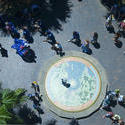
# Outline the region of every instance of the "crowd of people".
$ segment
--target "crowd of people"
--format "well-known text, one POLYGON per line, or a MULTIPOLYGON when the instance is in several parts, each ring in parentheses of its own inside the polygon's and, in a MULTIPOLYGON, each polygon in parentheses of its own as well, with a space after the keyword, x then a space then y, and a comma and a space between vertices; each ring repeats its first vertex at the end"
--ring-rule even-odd
MULTIPOLYGON (((17 53, 19 53, 19 55, 23 56, 23 54, 20 54, 19 52, 23 51, 21 50, 27 47, 28 46, 29 48, 29 43, 33 43, 33 38, 29 30, 28 31, 28 27, 26 26, 21 27, 21 29, 17 29, 13 23, 6 20, 6 18, 5 20, 3 16, 0 16, 0 25, 1 29, 5 32, 3 33, 10 34, 14 40, 14 43, 19 45, 20 42, 22 46, 21 47, 17 48, 17 45, 14 49, 18 50, 17 51, 17 53), (26 43, 24 44, 22 45, 22 43, 26 43)), ((47 39, 42 42, 47 42, 51 44, 52 45, 51 49, 56 51, 56 55, 57 54, 61 56, 62 56, 66 53, 63 52, 62 45, 58 42, 56 40, 54 35, 51 30, 46 29, 46 27, 42 22, 41 20, 37 20, 33 22, 32 28, 33 28, 40 33, 40 37, 41 36, 47 37, 45 38, 47 39)))
MULTIPOLYGON (((21 29, 17 29, 13 23, 7 20, 4 16, 0 16, 0 27, 6 34, 10 34, 13 39, 14 39, 14 46, 13 44, 12 48, 16 49, 18 54, 21 56, 25 56, 26 53, 30 47, 29 43, 33 43, 34 40, 33 39, 32 34, 28 28, 27 26, 22 26, 21 29), (24 50, 24 48, 27 49, 23 52, 22 50, 24 50)), ((62 45, 58 42, 57 41, 54 35, 51 30, 47 29, 46 27, 41 20, 35 20, 32 25, 32 29, 36 30, 35 31, 40 33, 40 37, 41 36, 47 37, 45 38, 47 39, 42 42, 47 42, 52 45, 51 49, 56 51, 56 54, 61 56, 65 55, 65 51, 64 53, 62 45)), ((67 42, 71 42, 75 44, 79 47, 81 47, 82 51, 83 52, 89 54, 93 53, 89 47, 90 42, 92 44, 96 47, 96 45, 99 45, 98 41, 97 43, 98 37, 98 33, 96 32, 93 33, 91 41, 87 40, 83 40, 83 43, 80 38, 80 33, 77 31, 73 31, 73 33, 72 38, 67 42)))
MULTIPOLYGON (((110 11, 106 17, 106 19, 105 26, 107 30, 109 33, 113 33, 114 35, 113 40, 115 45, 120 48, 122 47, 122 42, 118 39, 121 37, 125 37, 125 13, 122 11, 123 7, 120 7, 118 4, 114 3, 111 7, 110 11), (113 24, 115 21, 118 27, 116 32, 115 29, 116 29, 115 26, 113 24)), ((112 106, 114 107, 117 103, 124 107, 125 107, 125 95, 121 95, 119 89, 115 89, 115 91, 108 91, 102 105, 101 109, 106 109, 104 110, 110 111, 108 113, 103 116, 103 118, 110 118, 112 121, 112 123, 116 123, 120 125, 124 125, 125 124, 123 120, 118 114, 114 114, 111 109, 111 105, 112 106)))
POLYGON ((113 40, 115 45, 120 48, 122 47, 121 41, 118 39, 121 37, 125 37, 125 15, 124 14, 120 14, 118 17, 119 10, 117 9, 119 8, 118 5, 114 4, 111 9, 109 13, 107 14, 106 19, 105 26, 107 30, 109 33, 113 33, 114 35, 113 40), (117 29, 114 25, 115 22, 117 25, 117 29))
POLYGON ((118 114, 114 114, 111 109, 111 107, 114 107, 117 103, 123 106, 125 106, 125 95, 121 95, 120 92, 120 90, 118 89, 113 90, 115 91, 107 91, 105 99, 104 98, 103 103, 101 109, 106 109, 104 110, 109 111, 107 114, 102 117, 105 118, 110 118, 112 121, 112 123, 118 123, 120 125, 124 125, 125 124, 123 120, 118 114))
POLYGON ((42 94, 41 96, 40 91, 39 84, 35 81, 34 80, 31 84, 31 86, 34 90, 34 92, 28 94, 28 98, 33 102, 33 108, 37 111, 39 115, 41 114, 45 114, 44 113, 40 106, 41 106, 42 98, 42 94))
MULTIPOLYGON (((14 40, 14 46, 13 44, 12 48, 16 49, 18 54, 22 56, 24 56, 27 51, 25 51, 23 54, 22 51, 24 48, 28 48, 25 50, 28 50, 30 47, 30 43, 33 43, 34 40, 33 39, 32 34, 28 28, 28 26, 22 26, 19 30, 14 24, 14 23, 8 20, 7 17, 1 15, 0 18, 0 27, 4 33, 8 34, 12 35, 11 36, 14 40)), ((42 42, 46 42, 50 44, 51 45, 51 49, 55 51, 57 55, 63 56, 66 54, 65 53, 61 44, 62 43, 57 42, 57 41, 54 35, 51 30, 47 29, 46 27, 41 20, 36 20, 32 22, 32 27, 35 31, 40 33, 40 36, 43 36, 47 39, 42 42)), ((125 30, 125 19, 122 17, 119 23, 118 27, 118 31, 116 32, 112 22, 116 20, 116 10, 117 6, 115 4, 111 9, 110 13, 107 15, 105 25, 108 32, 109 30, 109 33, 113 33, 114 35, 113 39, 115 44, 119 44, 121 41, 118 39, 123 36, 124 36, 125 30)), ((87 39, 82 41, 80 37, 80 33, 77 31, 73 31, 72 34, 72 38, 66 42, 70 42, 75 44, 79 47, 81 47, 82 52, 87 54, 91 54, 90 44, 94 45, 97 48, 101 47, 100 46, 98 42, 98 33, 93 31, 91 40, 87 40, 87 39)), ((111 109, 112 104, 117 104, 117 103, 123 106, 125 106, 125 95, 121 95, 119 89, 114 90, 116 91, 108 91, 102 105, 101 109, 103 109, 107 110, 111 109)), ((38 111, 39 114, 43 114, 43 112, 40 107, 40 103, 42 102, 42 95, 40 95, 40 91, 38 83, 35 81, 33 81, 31 85, 34 90, 34 93, 32 93, 28 94, 29 99, 33 102, 33 108, 38 111)), ((112 123, 117 123, 120 125, 124 125, 124 122, 121 117, 117 114, 115 114, 111 111, 107 112, 103 117, 104 118, 110 118, 112 121, 112 123)), ((0 51, 3 57, 8 57, 7 50, 3 48, 1 44, 0 45, 0 51)), ((70 87, 70 84, 66 82, 66 81, 62 79, 62 83, 66 88, 70 87)))

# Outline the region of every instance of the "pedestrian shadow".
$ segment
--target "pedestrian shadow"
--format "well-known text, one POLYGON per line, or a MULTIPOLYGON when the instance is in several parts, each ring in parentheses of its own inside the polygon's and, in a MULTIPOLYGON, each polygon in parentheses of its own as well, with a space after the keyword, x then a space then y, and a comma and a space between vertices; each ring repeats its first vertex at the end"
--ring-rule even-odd
POLYGON ((87 54, 90 55, 92 54, 92 49, 88 48, 88 51, 86 52, 84 52, 84 49, 82 52, 87 54))
POLYGON ((91 44, 97 49, 101 48, 100 47, 100 43, 96 42, 91 44))
POLYGON ((92 54, 92 49, 89 48, 87 54, 90 55, 92 54))
POLYGON ((39 106, 36 110, 37 110, 40 116, 41 113, 41 115, 44 114, 43 108, 42 110, 39 106))
POLYGON ((34 41, 33 37, 31 35, 29 39, 27 39, 28 43, 32 44, 34 41))
POLYGON ((124 108, 125 108, 125 104, 121 102, 117 103, 124 108))
POLYGON ((119 39, 118 42, 114 43, 116 47, 120 48, 124 45, 123 44, 119 39))
POLYGON ((121 36, 121 37, 125 38, 125 31, 119 31, 119 32, 121 36))
POLYGON ((57 121, 58 120, 53 119, 48 121, 47 120, 46 125, 56 125, 57 121))
POLYGON ((81 125, 77 122, 79 121, 75 118, 72 118, 69 124, 70 125, 81 125))
POLYGON ((27 53, 26 52, 25 56, 22 56, 22 58, 25 62, 30 63, 36 63, 36 60, 35 59, 37 58, 34 51, 31 49, 29 49, 27 53))
POLYGON ((112 111, 111 107, 107 107, 103 108, 103 109, 108 112, 112 112, 112 111))
POLYGON ((60 54, 60 58, 61 57, 65 56, 65 52, 61 52, 60 54))
POLYGON ((2 47, 0 48, 0 52, 2 56, 3 57, 8 57, 8 51, 2 47))
POLYGON ((117 100, 112 100, 110 104, 110 106, 114 108, 117 104, 117 100))
POLYGON ((27 124, 37 124, 38 123, 42 124, 42 119, 36 115, 34 111, 32 111, 26 104, 21 107, 20 108, 18 112, 18 116, 22 119, 23 119, 24 123, 27 124))

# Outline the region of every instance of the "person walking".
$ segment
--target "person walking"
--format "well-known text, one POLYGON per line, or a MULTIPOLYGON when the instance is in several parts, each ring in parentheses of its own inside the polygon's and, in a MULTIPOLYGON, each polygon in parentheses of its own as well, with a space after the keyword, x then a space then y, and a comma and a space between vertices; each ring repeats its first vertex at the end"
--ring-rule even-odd
POLYGON ((97 43, 98 37, 98 33, 97 32, 93 32, 93 34, 91 42, 92 44, 97 43))
POLYGON ((115 43, 119 43, 119 39, 121 36, 120 32, 116 32, 118 33, 115 33, 113 38, 114 42, 115 43))
POLYGON ((33 42, 33 39, 30 32, 26 26, 24 26, 23 29, 23 35, 24 39, 31 43, 33 42))
POLYGON ((62 47, 63 46, 59 43, 57 41, 56 44, 54 44, 51 48, 51 49, 56 51, 57 55, 63 56, 64 54, 62 47))
POLYGON ((5 28, 8 34, 9 33, 10 33, 13 39, 14 38, 20 38, 20 34, 17 30, 15 26, 12 22, 5 22, 5 28))
POLYGON ((118 103, 122 105, 125 105, 125 95, 119 95, 118 98, 118 103))
POLYGON ((45 33, 46 38, 47 36, 46 40, 42 41, 45 42, 47 42, 51 44, 52 45, 56 44, 56 40, 55 37, 51 31, 47 30, 45 33))
POLYGON ((106 28, 109 33, 115 33, 114 28, 112 24, 112 16, 110 15, 106 20, 105 24, 106 28))
POLYGON ((82 52, 87 53, 89 53, 89 45, 90 41, 86 40, 84 40, 82 45, 81 46, 82 52))
POLYGON ((121 118, 118 114, 114 114, 113 112, 109 112, 102 117, 104 118, 110 118, 112 121, 112 125, 114 123, 118 123, 121 118))
POLYGON ((121 21, 123 22, 120 22, 119 26, 119 30, 124 32, 125 30, 125 20, 121 21))
POLYGON ((35 94, 30 94, 32 93, 28 94, 29 99, 32 101, 33 101, 34 104, 40 106, 40 101, 37 99, 35 94))
POLYGON ((81 46, 81 42, 79 32, 75 31, 73 31, 73 35, 71 40, 68 40, 68 42, 70 42, 74 43, 78 46, 80 47, 81 46))
POLYGON ((34 25, 34 26, 40 34, 40 36, 45 36, 45 33, 47 29, 45 25, 41 20, 37 20, 34 25))
POLYGON ((31 84, 31 87, 34 88, 34 89, 36 93, 40 93, 40 91, 39 84, 35 81, 34 80, 31 84))

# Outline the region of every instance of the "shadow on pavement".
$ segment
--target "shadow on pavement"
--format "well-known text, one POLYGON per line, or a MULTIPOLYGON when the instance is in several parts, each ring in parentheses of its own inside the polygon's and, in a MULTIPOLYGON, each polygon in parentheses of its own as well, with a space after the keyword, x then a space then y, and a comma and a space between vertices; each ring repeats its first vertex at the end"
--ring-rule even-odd
POLYGON ((34 0, 26 0, 28 1, 22 0, 12 0, 14 1, 6 0, 1 0, 0 13, 3 13, 7 15, 7 20, 8 20, 12 22, 19 28, 23 26, 24 25, 31 26, 33 22, 33 21, 40 20, 46 25, 47 29, 53 29, 57 31, 60 30, 62 30, 62 27, 61 22, 66 23, 68 18, 70 17, 71 9, 72 6, 69 0, 34 0))
POLYGON ((29 49, 27 53, 25 54, 26 55, 21 58, 26 62, 30 63, 34 63, 32 62, 36 63, 36 61, 35 59, 37 58, 34 51, 31 49, 29 49))
POLYGON ((57 120, 53 119, 48 121, 47 120, 46 125, 56 125, 57 120))
POLYGON ((91 55, 92 53, 92 49, 89 48, 87 54, 91 55))
POLYGON ((79 125, 78 120, 74 118, 72 118, 70 123, 68 124, 71 125, 79 125))
POLYGON ((22 118, 25 124, 34 124, 38 123, 42 124, 42 119, 36 115, 34 111, 33 111, 28 107, 26 106, 28 105, 25 105, 19 109, 19 113, 18 114, 20 118, 22 118))
POLYGON ((4 57, 8 57, 8 53, 7 50, 2 47, 1 49, 0 47, 0 52, 3 58, 4 57))
POLYGON ((125 108, 125 104, 119 102, 119 105, 123 107, 124 108, 125 108))
POLYGON ((93 46, 97 49, 101 48, 100 47, 100 44, 98 42, 94 42, 96 43, 93 43, 93 46))
POLYGON ((123 44, 119 39, 117 43, 115 43, 115 46, 119 48, 120 48, 124 45, 123 44))

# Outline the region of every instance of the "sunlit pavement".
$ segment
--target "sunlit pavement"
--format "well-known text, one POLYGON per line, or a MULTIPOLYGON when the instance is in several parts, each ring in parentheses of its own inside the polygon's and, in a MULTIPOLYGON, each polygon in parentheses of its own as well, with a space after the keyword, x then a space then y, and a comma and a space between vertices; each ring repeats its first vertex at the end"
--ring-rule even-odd
MULTIPOLYGON (((67 18, 67 23, 62 23, 62 26, 63 30, 58 33, 54 31, 53 31, 56 37, 57 41, 59 41, 62 45, 64 49, 64 51, 72 50, 77 51, 81 51, 81 48, 80 48, 75 45, 71 43, 65 42, 72 37, 72 31, 75 30, 80 32, 81 40, 86 39, 91 39, 91 33, 95 31, 98 32, 99 36, 98 42, 99 42, 101 46, 100 49, 95 49, 91 44, 90 47, 93 53, 92 56, 96 58, 106 70, 110 85, 109 84, 109 88, 113 89, 118 88, 120 89, 121 94, 125 94, 125 85, 124 87, 125 81, 124 75, 125 69, 124 63, 125 61, 125 56, 123 53, 124 49, 125 51, 125 46, 124 39, 120 39, 123 43, 123 44, 122 48, 117 48, 114 44, 112 40, 113 35, 108 33, 105 28, 104 24, 105 18, 104 20, 104 16, 106 13, 106 9, 100 4, 98 0, 84 0, 81 2, 76 1, 78 0, 71 0, 73 5, 72 9, 71 16, 68 20, 67 18)), ((43 43, 42 40, 46 38, 39 36, 39 33, 38 33, 32 37, 34 37, 34 42, 35 43, 31 44, 31 48, 35 51, 37 57, 36 62, 37 63, 27 63, 22 60, 16 53, 14 49, 10 48, 13 43, 13 39, 10 37, 1 37, 0 42, 1 44, 2 42, 3 47, 8 50, 8 58, 4 58, 0 57, 0 80, 4 83, 1 85, 5 88, 15 89, 16 88, 24 88, 28 90, 28 92, 32 92, 33 91, 30 86, 32 81, 37 80, 39 75, 40 70, 47 59, 48 59, 56 54, 52 49, 51 51, 51 47, 48 43, 43 43)), ((102 117, 106 112, 102 110, 100 110, 92 115, 92 116, 85 119, 83 119, 79 120, 79 124, 82 125, 110 125, 111 121, 108 119, 103 119, 102 117)), ((43 104, 43 109, 46 113, 42 115, 43 125, 47 121, 53 118, 58 120, 57 125, 68 125, 70 121, 71 120, 64 119, 57 116, 44 107, 44 105, 43 104)), ((125 108, 122 107, 118 105, 114 108, 112 108, 114 113, 118 113, 125 121, 125 108)))

